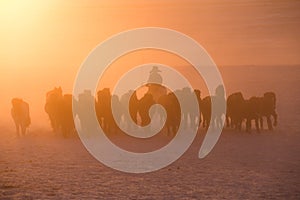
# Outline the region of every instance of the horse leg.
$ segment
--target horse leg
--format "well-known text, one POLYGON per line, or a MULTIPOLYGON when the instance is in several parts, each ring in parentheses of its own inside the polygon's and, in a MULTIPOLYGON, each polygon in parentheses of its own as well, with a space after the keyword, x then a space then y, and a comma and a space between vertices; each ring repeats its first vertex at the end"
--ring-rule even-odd
POLYGON ((160 118, 160 123, 162 126, 164 122, 166 119, 166 117, 163 113, 160 118))
POLYGON ((272 124, 275 126, 277 126, 277 122, 278 124, 277 119, 278 115, 277 114, 274 110, 272 114, 272 115, 274 119, 274 123, 272 124))
POLYGON ((213 123, 213 120, 211 123, 211 119, 209 118, 207 118, 206 123, 206 127, 205 127, 207 131, 208 129, 212 122, 213 123))
POLYGON ((187 129, 188 125, 188 119, 187 115, 188 117, 187 113, 183 113, 183 118, 182 116, 183 122, 183 128, 186 129, 187 129))
POLYGON ((229 117, 230 116, 226 115, 226 127, 229 128, 230 126, 229 117))
POLYGON ((233 130, 233 128, 237 129, 237 120, 233 117, 231 117, 229 122, 230 124, 230 128, 232 128, 233 130))
POLYGON ((273 130, 273 127, 271 121, 270 114, 268 117, 267 115, 267 120, 268 128, 269 130, 273 130))
POLYGON ((250 134, 251 130, 251 120, 248 118, 246 122, 246 132, 249 132, 250 134))
POLYGON ((171 138, 174 134, 175 136, 175 128, 173 123, 171 124, 170 125, 170 129, 169 136, 171 136, 171 138))
POLYGON ((259 119, 257 117, 255 120, 255 124, 257 132, 259 133, 260 131, 259 123, 259 119))
POLYGON ((260 117, 259 119, 260 125, 260 129, 264 130, 263 129, 263 117, 260 117))
POLYGON ((203 117, 202 127, 205 128, 206 124, 206 119, 207 118, 203 117))
POLYGON ((172 136, 175 136, 178 130, 178 127, 176 123, 175 123, 173 124, 172 125, 172 136))
POLYGON ((62 124, 62 128, 61 131, 62 129, 62 134, 64 138, 67 138, 67 128, 65 124, 63 126, 62 124))
POLYGON ((172 126, 168 123, 167 128, 167 136, 171 135, 171 131, 172 131, 171 128, 172 130, 172 126))
POLYGON ((190 122, 189 127, 194 130, 196 125, 195 120, 196 120, 193 114, 190 113, 190 122))
POLYGON ((201 122, 201 115, 197 115, 199 116, 195 116, 195 130, 198 130, 200 126, 201 122))
POLYGON ((16 130, 17 135, 19 138, 20 134, 20 130, 19 123, 15 122, 16 130))
POLYGON ((199 113, 199 117, 198 126, 197 128, 200 128, 202 120, 200 111, 199 113))
POLYGON ((236 120, 234 121, 235 127, 236 130, 241 131, 242 129, 242 120, 240 119, 238 120, 236 120))
POLYGON ((22 136, 25 136, 26 131, 26 127, 24 123, 22 123, 20 124, 21 128, 22 136))
POLYGON ((50 123, 52 128, 55 133, 56 131, 56 127, 55 118, 51 115, 49 115, 50 123))
POLYGON ((218 127, 216 128, 221 129, 222 129, 223 121, 221 116, 218 116, 217 119, 217 125, 218 127))

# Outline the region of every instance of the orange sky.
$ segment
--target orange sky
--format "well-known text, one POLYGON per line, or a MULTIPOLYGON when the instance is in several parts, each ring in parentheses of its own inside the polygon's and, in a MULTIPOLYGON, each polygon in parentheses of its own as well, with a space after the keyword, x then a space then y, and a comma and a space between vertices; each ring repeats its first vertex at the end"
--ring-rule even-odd
MULTIPOLYGON (((199 42, 209 53, 218 65, 291 65, 300 64, 300 38, 300 2, 289 0, 276 1, 248 0, 244 1, 234 0, 225 1, 217 0, 194 1, 174 0, 156 0, 120 1, 73 0, 68 1, 50 0, 0 0, 0 7, 0 107, 3 111, 0 115, 2 119, 9 117, 10 99, 16 96, 22 97, 31 104, 33 114, 37 120, 47 118, 43 110, 44 94, 55 86, 61 85, 65 92, 71 92, 76 74, 81 64, 91 50, 102 41, 116 33, 130 29, 149 26, 156 26, 174 29, 190 36, 199 42)), ((147 62, 152 59, 146 55, 144 57, 138 56, 134 62, 147 62)), ((163 57, 155 55, 159 58, 163 57)))

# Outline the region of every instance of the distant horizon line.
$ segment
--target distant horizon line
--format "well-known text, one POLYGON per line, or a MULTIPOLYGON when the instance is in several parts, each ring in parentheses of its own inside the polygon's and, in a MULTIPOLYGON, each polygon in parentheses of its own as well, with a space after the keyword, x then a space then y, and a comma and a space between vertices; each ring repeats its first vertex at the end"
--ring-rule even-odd
MULTIPOLYGON (((221 65, 215 64, 219 67, 300 67, 300 63, 298 64, 280 64, 274 65, 270 64, 266 65, 262 64, 240 64, 242 65, 236 64, 231 64, 221 65)), ((177 67, 186 66, 184 65, 180 65, 182 66, 177 65, 177 67)))

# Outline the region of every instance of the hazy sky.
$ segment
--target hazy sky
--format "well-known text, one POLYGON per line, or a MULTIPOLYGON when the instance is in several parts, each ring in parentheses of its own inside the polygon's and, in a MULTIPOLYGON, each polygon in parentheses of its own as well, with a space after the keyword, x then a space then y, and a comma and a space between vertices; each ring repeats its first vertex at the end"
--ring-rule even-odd
MULTIPOLYGON (((60 84, 66 92, 71 92, 73 84, 77 71, 84 59, 95 46, 108 37, 121 31, 140 27, 155 26, 173 29, 188 35, 198 41, 209 53, 218 65, 289 65, 300 64, 300 1, 284 0, 271 1, 257 0, 230 0, 226 1, 216 0, 196 1, 176 0, 140 0, 134 1, 68 0, 64 1, 54 0, 0 0, 0 85, 1 95, 0 102, 5 112, 9 113, 10 99, 15 96, 20 96, 36 106, 36 114, 45 117, 43 111, 43 103, 45 99, 45 92, 60 84)), ((150 57, 163 58, 163 56, 153 53, 147 56, 144 52, 142 57, 131 58, 139 62, 151 61, 150 57)), ((1 118, 8 116, 2 113, 1 118)))

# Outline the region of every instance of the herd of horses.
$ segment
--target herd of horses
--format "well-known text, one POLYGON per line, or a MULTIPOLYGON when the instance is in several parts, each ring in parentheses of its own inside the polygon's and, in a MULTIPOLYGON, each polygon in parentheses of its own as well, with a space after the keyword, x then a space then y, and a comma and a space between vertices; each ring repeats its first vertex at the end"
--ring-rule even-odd
MULTIPOLYGON (((267 92, 261 97, 253 97, 245 100, 241 92, 234 93, 225 98, 224 88, 221 86, 217 87, 213 96, 208 96, 202 99, 200 90, 187 88, 181 89, 171 92, 159 84, 147 84, 148 91, 142 97, 138 98, 137 91, 130 90, 120 97, 116 95, 111 95, 110 88, 105 88, 97 92, 97 98, 94 98, 90 91, 86 90, 75 99, 72 94, 63 94, 61 86, 46 93, 45 111, 48 115, 53 131, 61 133, 65 137, 76 135, 73 112, 78 118, 81 124, 81 129, 90 129, 93 123, 89 112, 95 110, 97 120, 104 132, 110 134, 120 130, 119 125, 123 124, 129 131, 131 127, 131 121, 141 126, 147 126, 151 121, 152 116, 158 117, 161 122, 166 122, 164 124, 167 135, 175 135, 181 123, 186 128, 197 128, 201 125, 207 129, 210 125, 214 127, 222 127, 225 120, 227 127, 240 130, 244 127, 250 133, 252 121, 254 121, 256 129, 259 132, 263 127, 264 118, 266 119, 269 131, 277 124, 276 101, 276 96, 274 92, 267 92), (191 107, 187 106, 192 104, 192 102, 184 102, 182 108, 177 97, 188 99, 195 94, 200 113, 191 107), (214 112, 212 115, 211 108, 211 103, 213 102, 226 103, 227 107, 226 111, 214 112), (149 108, 155 104, 159 104, 164 107, 165 112, 161 112, 161 109, 154 110, 156 115, 149 114, 149 108), (73 110, 72 102, 75 105, 73 110)), ((16 133, 24 135, 30 124, 29 107, 28 103, 17 97, 12 100, 12 106, 11 113, 16 126, 16 133)))

